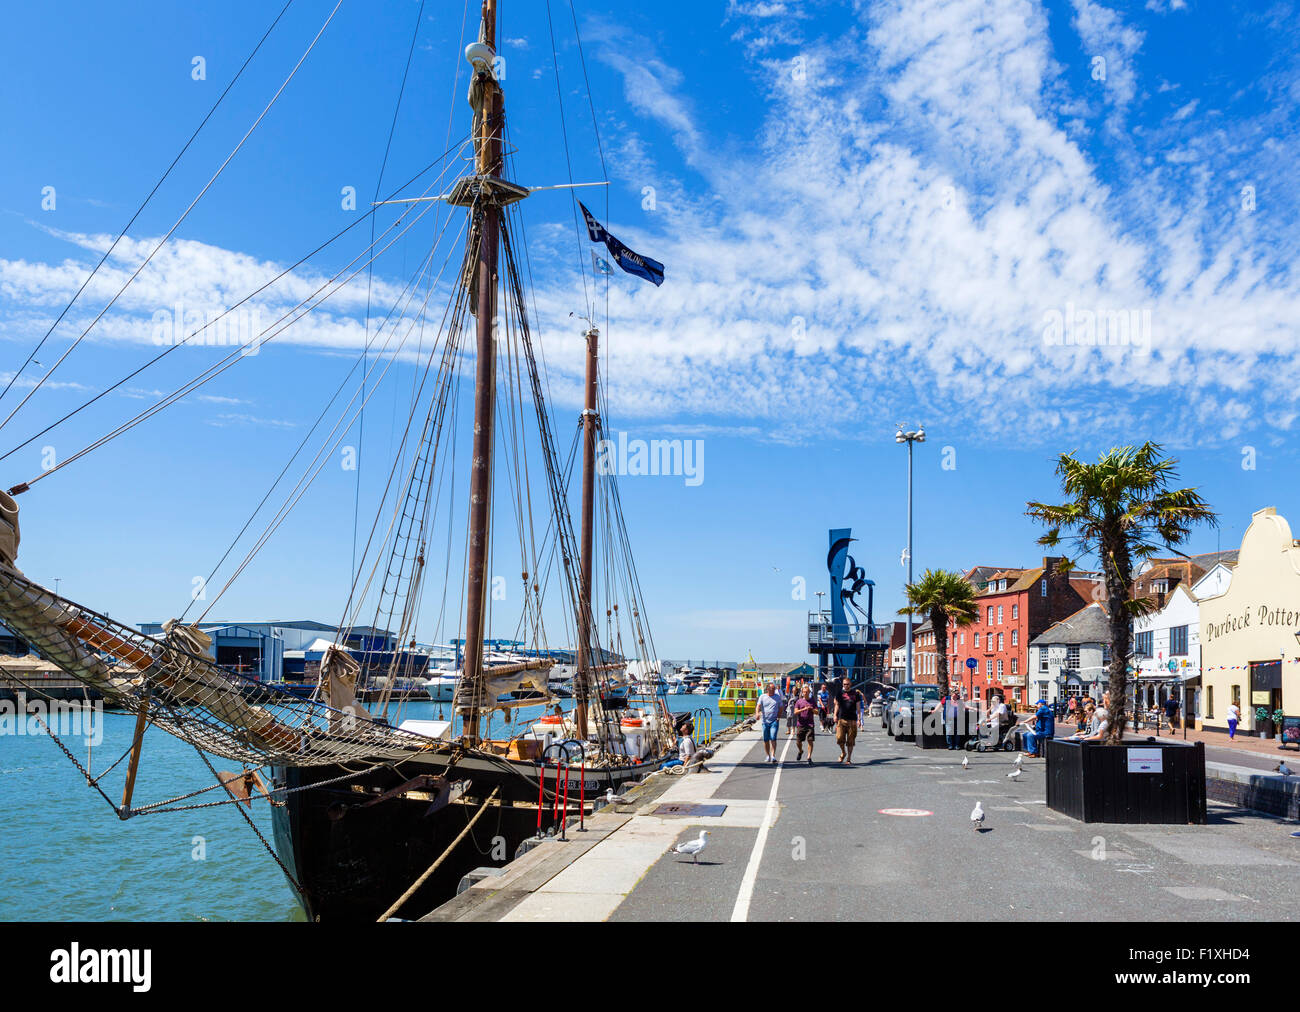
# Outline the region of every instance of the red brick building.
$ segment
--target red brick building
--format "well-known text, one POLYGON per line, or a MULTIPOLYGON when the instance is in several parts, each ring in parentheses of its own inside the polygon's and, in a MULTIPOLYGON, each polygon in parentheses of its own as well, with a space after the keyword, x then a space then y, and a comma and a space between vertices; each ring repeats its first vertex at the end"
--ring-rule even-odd
POLYGON ((1060 571, 1061 557, 1044 557, 1041 566, 1030 569, 975 567, 963 575, 976 590, 979 616, 973 624, 961 628, 950 622, 948 650, 951 679, 964 687, 966 698, 989 698, 995 693, 1022 709, 1034 700, 1028 700, 1028 643, 1055 623, 1097 600, 1104 600, 1104 586, 1098 574, 1060 571), (978 663, 973 673, 965 664, 971 657, 978 663))

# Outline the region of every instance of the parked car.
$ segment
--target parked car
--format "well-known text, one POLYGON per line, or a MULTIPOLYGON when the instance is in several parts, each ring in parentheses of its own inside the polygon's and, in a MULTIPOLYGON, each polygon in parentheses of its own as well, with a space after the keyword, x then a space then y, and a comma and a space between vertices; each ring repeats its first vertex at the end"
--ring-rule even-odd
POLYGON ((887 732, 894 737, 913 738, 913 711, 919 702, 920 708, 920 716, 922 720, 938 706, 940 701, 938 687, 932 684, 909 683, 899 686, 894 698, 886 708, 884 718, 887 732))

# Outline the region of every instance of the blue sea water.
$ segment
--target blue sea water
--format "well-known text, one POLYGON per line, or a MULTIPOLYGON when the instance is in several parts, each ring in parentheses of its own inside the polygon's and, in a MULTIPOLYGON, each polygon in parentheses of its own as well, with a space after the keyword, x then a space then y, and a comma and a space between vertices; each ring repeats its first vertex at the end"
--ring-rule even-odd
MULTIPOLYGON (((0 734, 0 921, 281 921, 304 920, 285 875, 232 806, 138 816, 124 822, 34 721, 24 722, 28 734, 16 734, 18 722, 10 719, 0 734)), ((133 805, 160 801, 209 786, 214 779, 191 745, 152 727, 145 734, 133 805)), ((103 740, 90 754, 91 772, 98 775, 130 747, 135 719, 110 710, 101 715, 103 740)), ((668 695, 672 712, 709 709, 718 729, 732 720, 717 716, 717 695, 668 695)), ((408 704, 400 717, 431 719, 450 709, 433 703, 408 704)), ((268 805, 255 802, 250 814, 269 844, 274 844, 268 805)), ((104 780, 105 791, 116 805, 121 799, 125 762, 104 780)), ((60 735, 83 766, 87 764, 87 738, 60 735)), ((497 716, 486 732, 491 736, 504 736, 508 731, 497 716)), ((219 788, 189 802, 202 803, 227 797, 219 788)), ((526 721, 540 714, 540 707, 518 710, 515 720, 526 721)), ((216 770, 237 771, 236 764, 210 757, 216 770)))

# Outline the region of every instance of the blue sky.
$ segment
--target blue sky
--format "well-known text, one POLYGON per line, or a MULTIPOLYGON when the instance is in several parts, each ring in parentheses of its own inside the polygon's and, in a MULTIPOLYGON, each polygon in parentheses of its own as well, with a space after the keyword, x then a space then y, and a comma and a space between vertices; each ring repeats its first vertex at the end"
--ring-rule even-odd
MULTIPOLYGON (((896 0, 892 2, 576 5, 610 191, 586 201, 623 241, 668 266, 661 289, 621 274, 609 285, 610 427, 638 438, 703 439, 705 480, 626 476, 622 495, 662 656, 801 658, 801 613, 823 585, 827 527, 852 526, 882 614, 901 604, 905 451, 893 442, 894 422, 924 423, 931 439, 916 456, 916 566, 1030 565, 1041 555, 1023 503, 1054 496, 1053 456, 1147 438, 1166 442, 1223 519, 1192 542, 1196 551, 1235 546, 1252 510, 1295 500, 1296 356, 1300 52, 1292 3, 896 0), (1099 348, 1084 342, 1089 315, 1135 323, 1126 343, 1099 348)), ((118 11, 76 2, 7 9, 0 82, 0 372, 7 382, 233 75, 275 14, 268 4, 139 4, 118 11)), ((21 496, 25 572, 132 623, 178 615, 353 363, 364 334, 365 276, 323 308, 192 396, 21 496)), ((353 221, 340 196, 351 185, 363 209, 374 193, 419 4, 346 2, 259 128, 134 287, 0 433, 1 454, 153 356, 152 316, 160 307, 228 305, 353 221)), ((603 178, 569 7, 552 0, 558 92, 545 5, 504 2, 500 35, 516 178, 540 184, 603 178)), ((334 4, 298 0, 129 234, 118 253, 0 405, 4 418, 174 222, 276 91, 334 4)), ((350 576, 355 473, 331 465, 213 616, 338 618, 350 576)), ((580 377, 585 258, 566 195, 539 193, 524 203, 540 339, 558 412, 576 418, 580 377)), ((384 176, 385 191, 416 173, 468 130, 461 4, 427 4, 384 176)), ((5 487, 40 473, 44 456, 65 457, 220 357, 210 348, 181 350, 56 430, 0 461, 5 487)), ((414 368, 404 357, 366 409, 361 517, 371 518, 414 368)), ((428 251, 442 220, 431 214, 375 263, 374 305, 392 301, 428 251)), ((262 312, 269 320, 351 260, 369 241, 366 225, 298 270, 262 312)))

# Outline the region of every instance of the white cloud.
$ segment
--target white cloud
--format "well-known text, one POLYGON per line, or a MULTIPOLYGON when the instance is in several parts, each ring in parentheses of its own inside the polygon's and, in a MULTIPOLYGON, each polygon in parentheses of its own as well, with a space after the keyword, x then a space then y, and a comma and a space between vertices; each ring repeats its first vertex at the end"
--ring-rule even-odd
MULTIPOLYGON (((1070 93, 1041 8, 1027 0, 889 0, 860 8, 858 23, 830 41, 801 40, 807 75, 797 80, 778 42, 766 48, 753 87, 765 113, 758 138, 730 141, 701 112, 693 81, 642 39, 607 24, 590 33, 593 55, 620 74, 635 119, 607 140, 629 193, 653 180, 657 212, 641 213, 635 201, 616 199, 610 228, 631 246, 667 264, 667 282, 659 289, 620 273, 610 281, 611 326, 602 343, 610 359, 612 425, 631 418, 703 433, 763 439, 884 431, 903 413, 938 419, 975 441, 1076 440, 1115 431, 1179 442, 1231 438, 1249 425, 1293 426, 1300 369, 1292 352, 1299 309, 1293 242, 1262 241, 1264 229, 1284 227, 1237 209, 1237 192, 1250 182, 1264 202, 1287 200, 1280 176, 1239 176, 1250 124, 1231 134, 1194 134, 1190 110, 1173 133, 1142 149, 1087 147, 1069 125, 1080 99, 1070 93), (1149 313, 1151 348, 1053 348, 1042 341, 1044 315, 1068 307, 1095 312, 1149 313)), ((147 342, 149 314, 180 299, 218 306, 260 284, 280 266, 190 240, 162 254, 117 322, 106 320, 103 339, 147 342)), ((577 307, 569 226, 539 199, 528 206, 534 265, 560 264, 538 278, 536 326, 559 403, 578 404, 584 346, 569 314, 577 307)), ((84 259, 52 264, 0 259, 0 302, 19 305, 27 316, 1 317, 0 336, 18 340, 57 310, 84 277, 84 259)), ((1074 23, 1085 52, 1108 53, 1110 120, 1123 115, 1144 87, 1136 60, 1143 35, 1093 0, 1074 0, 1074 23)), ((365 285, 357 285, 279 339, 338 354, 360 346, 365 285)), ((756 25, 778 40, 807 31, 807 21, 790 6, 733 4, 728 13, 749 41, 756 25)), ((304 269, 267 303, 270 313, 308 294, 324 276, 304 269)), ((86 304, 98 305, 150 241, 136 238, 86 304)), ((1286 165, 1294 139, 1272 129, 1278 149, 1253 158, 1251 170, 1286 165)), ((375 305, 391 305, 402 286, 377 279, 375 305)), ((103 237, 66 236, 84 252, 103 248, 103 237)))

